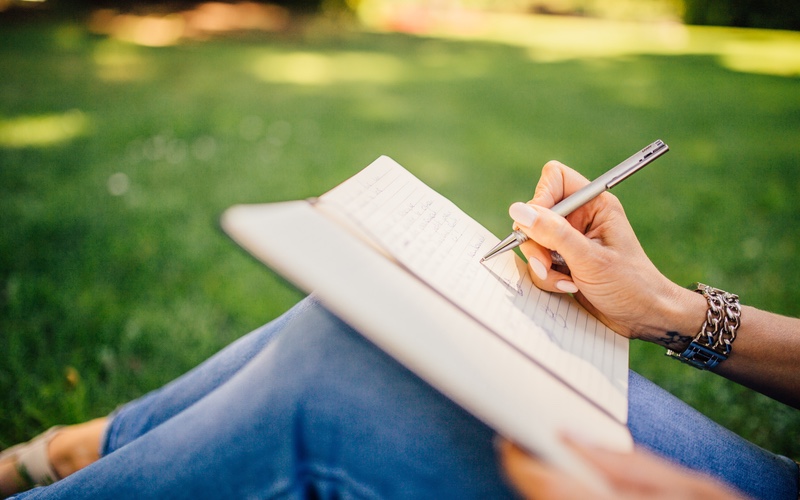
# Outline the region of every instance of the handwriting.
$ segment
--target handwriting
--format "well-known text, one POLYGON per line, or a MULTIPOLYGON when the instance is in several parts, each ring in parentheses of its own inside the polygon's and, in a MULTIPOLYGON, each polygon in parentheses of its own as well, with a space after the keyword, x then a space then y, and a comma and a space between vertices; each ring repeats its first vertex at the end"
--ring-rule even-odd
POLYGON ((514 284, 513 285, 511 279, 507 278, 502 278, 503 281, 507 284, 508 288, 509 288, 514 291, 517 295, 521 297, 525 295, 520 282, 518 282, 514 284))
POLYGON ((473 258, 477 253, 480 248, 482 247, 486 237, 478 236, 473 239, 468 246, 468 255, 473 258))
POLYGON ((548 318, 552 320, 561 328, 566 329, 567 325, 567 321, 563 316, 558 314, 549 307, 549 305, 545 305, 543 308, 545 313, 548 318))
POLYGON ((412 273, 517 349, 559 375, 566 382, 590 394, 601 380, 614 380, 627 376, 626 367, 618 374, 612 364, 604 365, 596 361, 603 358, 604 336, 608 330, 568 298, 541 291, 531 282, 524 263, 511 251, 481 265, 478 256, 490 248, 497 239, 451 202, 426 186, 391 160, 380 160, 368 168, 370 175, 357 175, 355 184, 347 182, 322 196, 346 209, 343 214, 366 232, 370 238, 412 273))

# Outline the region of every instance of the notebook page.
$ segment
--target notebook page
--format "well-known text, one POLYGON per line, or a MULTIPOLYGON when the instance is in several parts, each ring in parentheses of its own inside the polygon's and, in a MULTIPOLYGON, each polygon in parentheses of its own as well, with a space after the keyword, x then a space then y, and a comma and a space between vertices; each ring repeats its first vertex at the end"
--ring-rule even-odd
POLYGON ((319 207, 350 220, 398 262, 457 306, 517 349, 592 401, 620 422, 627 420, 628 341, 617 335, 589 314, 569 296, 544 292, 535 287, 527 273, 525 263, 510 251, 483 263, 479 262, 481 256, 497 243, 498 239, 448 200, 431 189, 391 159, 383 156, 359 173, 320 198, 319 207))

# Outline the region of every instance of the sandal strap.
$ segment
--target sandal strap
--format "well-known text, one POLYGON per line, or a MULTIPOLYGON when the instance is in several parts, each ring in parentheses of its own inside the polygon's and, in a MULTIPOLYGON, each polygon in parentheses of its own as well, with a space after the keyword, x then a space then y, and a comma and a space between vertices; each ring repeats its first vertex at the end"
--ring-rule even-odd
POLYGON ((48 449, 49 443, 61 428, 61 425, 51 428, 27 442, 15 446, 6 450, 0 455, 0 459, 10 458, 14 461, 17 471, 22 478, 32 486, 44 486, 57 482, 60 478, 49 460, 48 449))

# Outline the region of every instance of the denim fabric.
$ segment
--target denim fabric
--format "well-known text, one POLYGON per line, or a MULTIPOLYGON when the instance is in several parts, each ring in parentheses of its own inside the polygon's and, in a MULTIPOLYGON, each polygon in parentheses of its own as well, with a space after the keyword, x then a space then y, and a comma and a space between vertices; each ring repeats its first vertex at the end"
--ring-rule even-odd
MULTIPOLYGON (((35 489, 16 498, 508 498, 515 496, 501 479, 492 445, 493 432, 412 374, 311 299, 306 299, 284 316, 246 336, 173 383, 128 404, 114 414, 105 439, 103 459, 49 487, 35 489)), ((797 467, 787 459, 765 452, 723 429, 636 374, 631 374, 630 427, 637 442, 689 467, 711 473, 757 498, 797 498, 797 467)))
POLYGON ((631 372, 629 379, 629 413, 628 426, 637 443, 675 462, 696 470, 721 478, 744 493, 755 498, 784 499, 798 499, 798 465, 788 458, 771 453, 747 441, 711 420, 643 377, 631 372))
POLYGON ((173 417, 215 390, 237 372, 262 350, 290 321, 316 302, 312 299, 305 299, 278 318, 239 339, 186 374, 172 382, 124 406, 112 413, 101 455, 105 455, 119 448, 173 417))

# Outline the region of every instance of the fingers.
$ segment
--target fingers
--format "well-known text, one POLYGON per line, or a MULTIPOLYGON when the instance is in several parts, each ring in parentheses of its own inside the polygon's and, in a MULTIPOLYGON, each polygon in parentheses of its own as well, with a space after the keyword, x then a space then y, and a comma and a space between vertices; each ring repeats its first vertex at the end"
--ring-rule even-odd
MULTIPOLYGON (((532 236, 525 228, 531 228, 538 217, 538 213, 528 207, 535 205, 549 208, 589 183, 587 179, 574 170, 557 161, 553 160, 544 165, 533 199, 529 204, 516 203, 510 207, 509 212, 511 216, 515 221, 515 229, 521 229, 530 237, 532 236)), ((528 261, 529 268, 535 283, 541 289, 554 292, 571 293, 578 293, 578 288, 568 274, 559 271, 566 268, 553 269, 552 252, 549 247, 533 238, 519 247, 528 261)))
POLYGON ((622 482, 637 482, 654 477, 660 477, 659 472, 663 474, 653 462, 662 462, 654 456, 640 450, 634 453, 621 453, 603 449, 576 438, 566 433, 561 439, 590 465, 597 469, 613 484, 618 484, 622 482))
POLYGON ((637 448, 631 453, 621 453, 603 449, 564 435, 564 442, 569 446, 591 466, 597 469, 608 481, 613 490, 620 493, 625 492, 627 497, 670 498, 693 498, 741 500, 739 495, 712 477, 684 468, 641 448, 637 448))
POLYGON ((606 497, 620 499, 663 498, 692 498, 742 500, 738 494, 711 477, 690 471, 640 449, 625 453, 606 450, 573 438, 565 437, 565 443, 602 476, 608 481, 609 493, 605 495, 588 489, 582 482, 528 454, 513 443, 504 440, 498 441, 497 448, 500 462, 509 481, 527 499, 578 499, 606 497))
POLYGON ((565 473, 532 457, 520 448, 507 440, 499 440, 497 448, 501 464, 508 479, 518 492, 528 499, 568 499, 591 498, 591 492, 585 489, 580 483, 570 479, 565 473))
MULTIPOLYGON (((535 242, 529 239, 520 246, 521 251, 528 261, 532 274, 540 281, 536 284, 544 283, 547 279, 548 271, 552 264, 551 252, 535 242)), ((537 212, 527 204, 519 202, 512 204, 509 208, 509 214, 515 222, 515 228, 519 229, 532 226, 538 216, 537 212)))
POLYGON ((584 177, 576 171, 557 161, 553 160, 545 164, 538 182, 532 202, 537 205, 549 208, 566 197, 577 191, 589 183, 589 180, 584 177))
POLYGON ((551 249, 558 251, 569 264, 570 257, 587 250, 582 250, 589 242, 584 235, 576 230, 563 218, 546 209, 532 205, 517 202, 511 205, 509 209, 509 214, 515 222, 517 227, 525 233, 530 239, 521 245, 520 249, 527 260, 535 283, 539 288, 550 291, 568 293, 576 293, 578 288, 570 276, 551 268, 553 263, 551 249))

